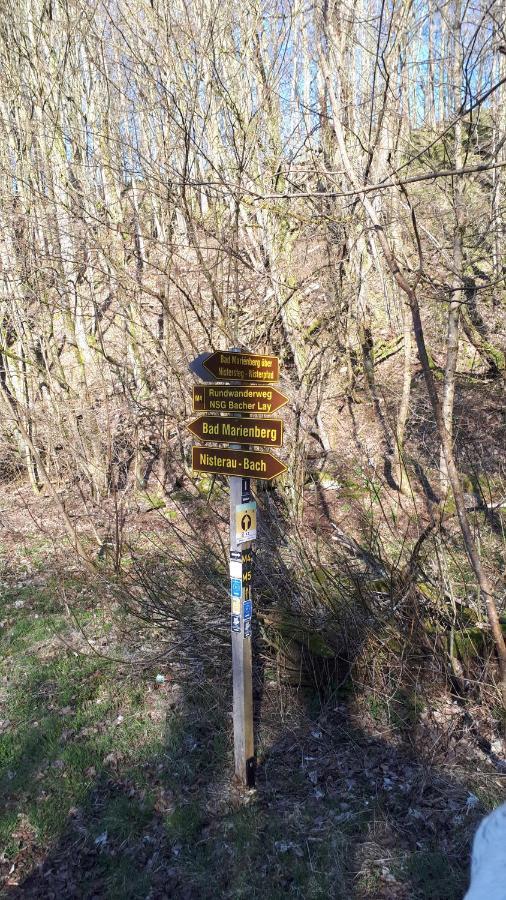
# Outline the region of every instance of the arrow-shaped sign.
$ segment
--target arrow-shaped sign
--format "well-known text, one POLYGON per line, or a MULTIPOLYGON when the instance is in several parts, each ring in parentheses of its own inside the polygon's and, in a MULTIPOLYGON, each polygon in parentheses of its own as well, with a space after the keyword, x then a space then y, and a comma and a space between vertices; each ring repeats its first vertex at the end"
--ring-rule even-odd
POLYGON ((279 359, 273 356, 261 355, 244 352, 228 351, 218 351, 211 354, 203 363, 204 368, 220 381, 247 381, 267 383, 279 381, 279 359))
POLYGON ((267 385, 263 386, 250 385, 246 386, 212 385, 193 386, 193 412, 200 412, 204 411, 238 413, 259 413, 268 414, 276 412, 288 402, 288 398, 274 388, 267 385))
POLYGON ((250 477, 262 480, 271 480, 286 471, 287 467, 269 452, 262 452, 200 447, 192 447, 192 465, 194 471, 232 476, 250 477))
POLYGON ((281 447, 283 443, 283 423, 281 419, 243 418, 208 416, 201 416, 187 425, 188 430, 203 442, 227 442, 235 444, 250 444, 264 446, 281 447))

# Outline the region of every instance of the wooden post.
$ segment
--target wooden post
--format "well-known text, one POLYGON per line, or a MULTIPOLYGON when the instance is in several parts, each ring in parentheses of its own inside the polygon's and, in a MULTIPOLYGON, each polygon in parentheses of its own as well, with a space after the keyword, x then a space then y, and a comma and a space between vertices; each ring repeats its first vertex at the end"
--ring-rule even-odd
POLYGON ((236 516, 236 507, 250 499, 250 480, 234 476, 229 478, 230 492, 230 564, 231 586, 231 624, 233 691, 233 715, 235 770, 237 778, 245 785, 253 788, 255 780, 255 766, 253 720, 252 658, 251 615, 245 618, 245 603, 251 603, 251 561, 253 541, 237 543, 236 516), (238 579, 240 579, 240 598, 238 595, 238 579))
POLYGON ((252 589, 253 543, 256 538, 256 505, 251 498, 250 477, 262 480, 271 480, 286 471, 287 466, 269 452, 251 451, 249 445, 264 447, 283 446, 283 423, 280 419, 251 418, 251 414, 271 415, 289 400, 271 386, 279 380, 279 358, 234 349, 200 354, 190 365, 190 371, 206 382, 212 376, 212 383, 193 387, 193 410, 219 414, 214 416, 203 415, 186 426, 200 441, 224 443, 230 440, 243 441, 249 446, 233 443, 226 448, 193 446, 192 451, 192 464, 194 472, 206 472, 228 476, 230 491, 230 572, 234 750, 236 776, 242 784, 253 787, 255 779, 255 762, 253 720, 252 649, 252 589), (231 413, 231 418, 222 417, 222 413, 231 413))

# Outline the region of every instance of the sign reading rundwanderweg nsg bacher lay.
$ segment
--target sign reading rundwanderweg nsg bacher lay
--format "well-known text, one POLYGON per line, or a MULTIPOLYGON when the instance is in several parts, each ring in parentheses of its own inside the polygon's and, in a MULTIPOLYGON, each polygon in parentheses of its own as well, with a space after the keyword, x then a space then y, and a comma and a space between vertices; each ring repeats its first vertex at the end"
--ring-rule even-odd
POLYGON ((208 411, 212 412, 260 414, 271 414, 277 411, 288 402, 288 398, 274 388, 267 385, 259 386, 251 385, 243 386, 221 385, 193 385, 193 412, 200 412, 208 411))
POLYGON ((268 383, 279 381, 279 361, 278 357, 241 352, 218 351, 209 356, 203 363, 204 368, 219 380, 227 381, 232 380, 268 383))

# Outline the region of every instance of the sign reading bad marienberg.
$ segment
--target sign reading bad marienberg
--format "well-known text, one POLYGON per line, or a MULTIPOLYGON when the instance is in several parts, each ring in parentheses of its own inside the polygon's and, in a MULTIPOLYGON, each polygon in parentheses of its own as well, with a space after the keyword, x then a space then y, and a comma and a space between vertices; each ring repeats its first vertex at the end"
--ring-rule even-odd
POLYGON ((229 476, 250 477, 262 480, 271 480, 286 471, 287 467, 279 460, 268 452, 262 452, 239 450, 197 447, 192 447, 192 468, 197 471, 229 476))
POLYGON ((204 367, 215 377, 219 380, 234 380, 270 383, 279 380, 279 361, 278 357, 239 352, 227 352, 217 351, 209 356, 203 363, 204 367))
POLYGON ((280 419, 252 418, 228 418, 213 416, 202 416, 187 425, 188 430, 202 441, 209 442, 229 442, 239 444, 249 444, 265 446, 281 447, 283 443, 283 423, 280 419))

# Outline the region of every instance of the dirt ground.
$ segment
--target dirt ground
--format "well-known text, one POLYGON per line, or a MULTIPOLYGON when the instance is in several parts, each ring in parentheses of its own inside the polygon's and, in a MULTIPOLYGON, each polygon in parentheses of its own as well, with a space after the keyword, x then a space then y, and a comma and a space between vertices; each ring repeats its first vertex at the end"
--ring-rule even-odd
POLYGON ((0 867, 3 896, 13 898, 282 898, 426 898, 458 900, 466 889, 471 839, 481 815, 505 798, 506 758, 495 711, 476 700, 465 701, 437 685, 413 713, 396 695, 389 698, 356 685, 322 698, 300 685, 288 684, 256 634, 256 736, 258 763, 256 790, 243 790, 233 781, 230 674, 226 659, 222 669, 179 669, 168 646, 157 645, 152 633, 126 618, 105 578, 87 576, 69 553, 49 500, 31 498, 25 488, 3 493, 0 706, 0 867))

